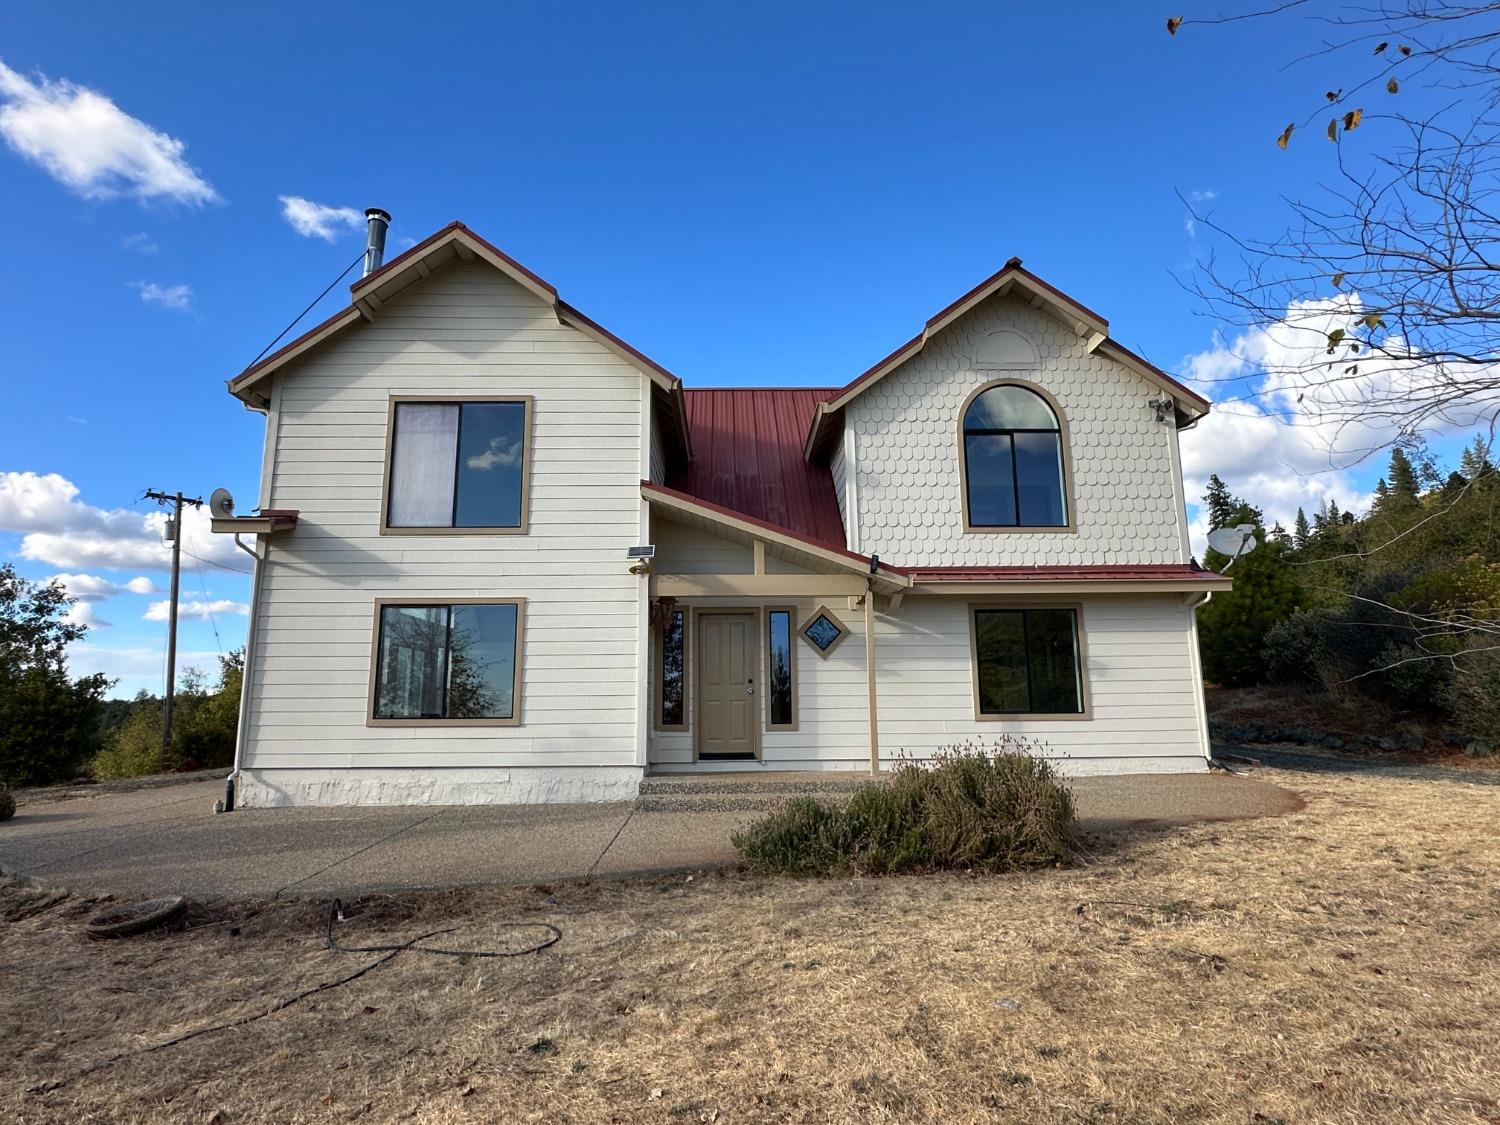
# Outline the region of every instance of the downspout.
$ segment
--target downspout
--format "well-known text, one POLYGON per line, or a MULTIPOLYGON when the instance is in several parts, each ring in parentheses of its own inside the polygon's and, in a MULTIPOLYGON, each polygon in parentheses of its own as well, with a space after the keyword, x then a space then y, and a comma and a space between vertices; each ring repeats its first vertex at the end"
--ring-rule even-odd
POLYGON ((1195 681, 1195 710, 1206 763, 1212 761, 1212 749, 1209 736, 1206 706, 1206 687, 1203 676, 1198 638, 1197 612, 1211 600, 1214 591, 1208 589, 1196 600, 1188 602, 1190 621, 1190 655, 1191 671, 1195 681))
POLYGON ((224 805, 224 812, 232 812, 235 807, 236 787, 241 771, 242 753, 245 742, 251 701, 258 612, 260 597, 263 559, 259 551, 243 542, 237 532, 234 536, 234 544, 254 559, 252 575, 251 608, 248 623, 240 701, 232 772, 226 779, 224 805))
MULTIPOLYGON (((876 654, 876 625, 874 609, 875 594, 873 584, 869 584, 864 598, 864 618, 866 653, 870 764, 871 776, 878 776, 880 772, 880 763, 878 731, 876 654)), ((878 563, 872 560, 871 568, 873 573, 878 563)))

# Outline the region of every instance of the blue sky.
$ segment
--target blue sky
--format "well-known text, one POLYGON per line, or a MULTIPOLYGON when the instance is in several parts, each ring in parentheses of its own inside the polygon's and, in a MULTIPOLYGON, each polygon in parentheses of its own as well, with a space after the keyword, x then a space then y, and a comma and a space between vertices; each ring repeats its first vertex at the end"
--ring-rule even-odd
MULTIPOLYGON (((555 284, 567 299, 694 385, 842 384, 912 334, 925 318, 1012 256, 1109 318, 1116 337, 1170 371, 1214 371, 1215 324, 1172 274, 1187 275, 1201 246, 1176 193, 1195 195, 1227 226, 1268 235, 1285 220, 1280 195, 1305 193, 1329 165, 1326 145, 1271 143, 1324 80, 1305 68, 1283 72, 1285 24, 1164 33, 1164 11, 1150 5, 850 4, 572 4, 563 16, 548 5, 307 5, 274 19, 197 4, 25 6, 0 20, 0 204, 10 268, 1 273, 0 473, 14 474, 0 512, 0 554, 33 578, 69 573, 98 626, 73 664, 120 676, 117 695, 159 685, 165 626, 151 618, 166 581, 142 489, 230 487, 248 508, 256 496, 263 425, 222 387, 361 250, 361 231, 335 218, 324 237, 293 229, 281 198, 294 196, 338 209, 380 205, 393 212, 392 253, 457 217, 555 284)), ((199 664, 244 640, 247 560, 222 540, 196 534, 182 589, 193 610, 180 645, 199 664)), ((1275 505, 1367 490, 1372 472, 1264 483, 1275 505)), ((1212 438, 1232 486, 1267 437, 1226 417, 1212 438)), ((1200 439, 1188 469, 1196 478, 1213 460, 1200 439)), ((347 300, 341 285, 314 318, 347 300)))

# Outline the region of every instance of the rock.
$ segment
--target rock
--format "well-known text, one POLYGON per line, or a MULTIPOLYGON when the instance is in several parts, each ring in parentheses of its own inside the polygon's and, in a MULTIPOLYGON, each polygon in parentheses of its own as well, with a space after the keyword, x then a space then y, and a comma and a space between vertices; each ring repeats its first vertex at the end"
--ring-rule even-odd
POLYGON ((1444 745, 1451 747, 1462 747, 1464 744, 1464 740, 1460 734, 1454 731, 1448 730, 1441 733, 1441 740, 1444 745))
POLYGON ((1393 739, 1388 737, 1380 738, 1377 744, 1379 749, 1384 752, 1395 752, 1398 748, 1398 743, 1393 739))
POLYGON ((1410 733, 1402 737, 1402 741, 1405 749, 1414 752, 1421 752, 1425 747, 1425 740, 1421 736, 1414 733, 1410 733))
POLYGON ((1487 743, 1480 741, 1472 741, 1465 746, 1464 751, 1465 755, 1472 758, 1487 757, 1491 756, 1493 752, 1491 747, 1487 743))
POLYGON ((1342 750, 1345 745, 1343 738, 1332 735, 1327 735, 1322 740, 1322 745, 1327 748, 1337 750, 1342 750))

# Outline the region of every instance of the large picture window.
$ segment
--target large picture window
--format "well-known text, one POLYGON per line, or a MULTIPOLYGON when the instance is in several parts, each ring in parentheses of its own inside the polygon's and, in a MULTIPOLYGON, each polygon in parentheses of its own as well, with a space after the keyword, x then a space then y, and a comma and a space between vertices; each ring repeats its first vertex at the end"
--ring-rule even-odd
POLYGON ((1018 716, 1078 716, 1086 714, 1086 705, 1077 609, 1069 608, 1001 608, 979 607, 972 610, 973 650, 975 669, 976 710, 979 717, 1018 716))
POLYGON ((377 722, 470 722, 494 725, 518 724, 523 602, 516 600, 447 604, 428 603, 406 604, 384 603, 378 605, 372 719, 377 722))
POLYGON ((527 521, 530 398, 456 402, 393 401, 391 416, 391 444, 385 527, 390 530, 524 532, 527 521))
POLYGON ((1016 384, 995 384, 981 390, 969 401, 962 419, 962 449, 966 526, 971 529, 1014 528, 1066 528, 1069 523, 1062 427, 1055 410, 1041 394, 1016 384))

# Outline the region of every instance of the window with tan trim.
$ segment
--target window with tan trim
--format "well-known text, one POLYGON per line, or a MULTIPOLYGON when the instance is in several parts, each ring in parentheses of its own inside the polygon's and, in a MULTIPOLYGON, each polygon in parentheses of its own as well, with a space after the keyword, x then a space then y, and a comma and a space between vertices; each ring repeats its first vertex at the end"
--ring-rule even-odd
POLYGON ((524 599, 488 599, 454 602, 430 599, 380 599, 376 601, 369 714, 369 725, 520 725, 524 612, 524 599))
POLYGON ((1038 387, 1012 380, 996 380, 979 387, 967 398, 959 418, 959 456, 966 531, 1071 530, 1067 428, 1055 401, 1038 387))
POLYGON ((1088 718, 1089 714, 1080 608, 1076 606, 1049 606, 979 605, 970 607, 971 652, 976 719, 987 720, 1030 718, 1088 718))
POLYGON ((680 731, 687 728, 686 658, 687 648, 687 614, 683 608, 672 608, 664 613, 662 622, 657 631, 658 647, 656 725, 658 730, 680 731))
POLYGON ((795 610, 790 607, 768 607, 766 611, 767 665, 764 677, 766 685, 766 729, 770 731, 790 731, 798 729, 797 704, 795 624, 795 610))
POLYGON ((388 442, 382 534, 519 534, 527 531, 532 400, 525 396, 445 400, 397 396, 391 400, 388 424, 388 442))

